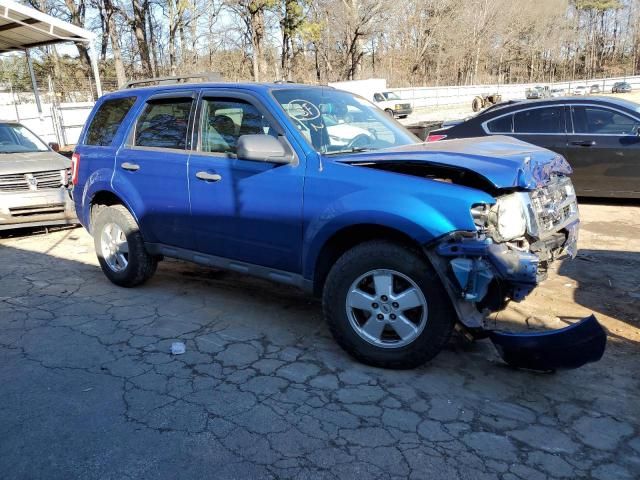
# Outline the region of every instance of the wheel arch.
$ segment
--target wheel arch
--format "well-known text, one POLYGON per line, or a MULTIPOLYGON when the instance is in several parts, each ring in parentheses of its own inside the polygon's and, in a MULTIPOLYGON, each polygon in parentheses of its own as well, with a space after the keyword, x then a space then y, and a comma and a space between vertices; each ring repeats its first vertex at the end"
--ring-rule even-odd
POLYGON ((92 194, 89 205, 88 229, 91 233, 93 224, 93 219, 99 207, 103 207, 115 205, 121 205, 125 207, 137 222, 138 220, 134 212, 123 198, 112 191, 108 190, 100 190, 92 194))
POLYGON ((362 223, 345 227, 333 233, 321 247, 315 259, 313 271, 312 284, 314 295, 320 296, 325 282, 332 265, 346 252, 357 245, 372 240, 387 240, 413 248, 422 254, 420 243, 404 231, 383 225, 368 223, 362 223))

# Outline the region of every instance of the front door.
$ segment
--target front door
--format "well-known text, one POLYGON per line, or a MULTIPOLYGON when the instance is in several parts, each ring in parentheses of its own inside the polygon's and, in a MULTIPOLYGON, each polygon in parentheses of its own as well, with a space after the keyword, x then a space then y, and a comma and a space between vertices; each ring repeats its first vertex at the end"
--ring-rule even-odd
POLYGON ((197 248, 200 252, 279 270, 297 273, 301 272, 302 208, 304 172, 304 158, 300 158, 296 164, 281 165, 259 161, 251 161, 236 157, 236 145, 240 136, 250 134, 282 136, 285 132, 256 98, 249 95, 211 90, 204 92, 198 108, 198 124, 197 147, 190 157, 188 169, 192 220, 197 248))
POLYGON ((624 196, 636 196, 640 191, 640 139, 638 132, 640 121, 623 112, 595 105, 577 105, 571 107, 573 126, 573 132, 569 134, 567 159, 574 169, 573 180, 578 194, 587 194, 595 196, 619 195, 624 196))
POLYGON ((149 98, 143 107, 125 145, 117 154, 113 183, 115 190, 122 193, 137 219, 145 241, 165 244, 185 248, 193 248, 192 234, 189 230, 190 222, 189 197, 187 167, 189 154, 188 135, 195 105, 195 92, 174 92, 169 95, 160 95, 149 98))

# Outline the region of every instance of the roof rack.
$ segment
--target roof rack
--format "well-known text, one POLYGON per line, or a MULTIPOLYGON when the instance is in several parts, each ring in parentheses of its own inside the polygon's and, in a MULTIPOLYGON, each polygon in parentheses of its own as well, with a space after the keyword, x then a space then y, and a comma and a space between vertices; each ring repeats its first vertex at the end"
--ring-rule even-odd
POLYGON ((167 84, 185 83, 190 79, 202 79, 202 81, 207 81, 214 82, 223 80, 221 74, 214 72, 207 72, 198 74, 175 76, 157 77, 138 80, 133 80, 126 83, 122 88, 125 89, 132 88, 144 84, 157 83, 158 85, 167 84))

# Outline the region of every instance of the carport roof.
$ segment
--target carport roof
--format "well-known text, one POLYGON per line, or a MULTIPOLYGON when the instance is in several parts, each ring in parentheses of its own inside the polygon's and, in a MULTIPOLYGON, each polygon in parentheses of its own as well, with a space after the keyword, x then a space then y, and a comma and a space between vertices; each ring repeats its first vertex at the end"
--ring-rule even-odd
POLYGON ((12 0, 0 0, 0 53, 19 50, 25 50, 33 47, 62 42, 90 42, 94 37, 93 33, 64 21, 58 19, 29 7, 19 4, 12 0))

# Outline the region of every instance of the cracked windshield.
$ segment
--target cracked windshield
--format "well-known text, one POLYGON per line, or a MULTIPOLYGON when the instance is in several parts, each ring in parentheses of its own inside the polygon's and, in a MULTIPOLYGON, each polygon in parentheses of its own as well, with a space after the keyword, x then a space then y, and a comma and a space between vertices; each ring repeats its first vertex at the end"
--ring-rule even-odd
POLYGON ((349 93, 327 88, 306 88, 302 89, 273 90, 273 95, 309 144, 319 153, 327 154, 348 153, 371 150, 376 150, 416 143, 420 141, 386 114, 367 101, 349 93))

